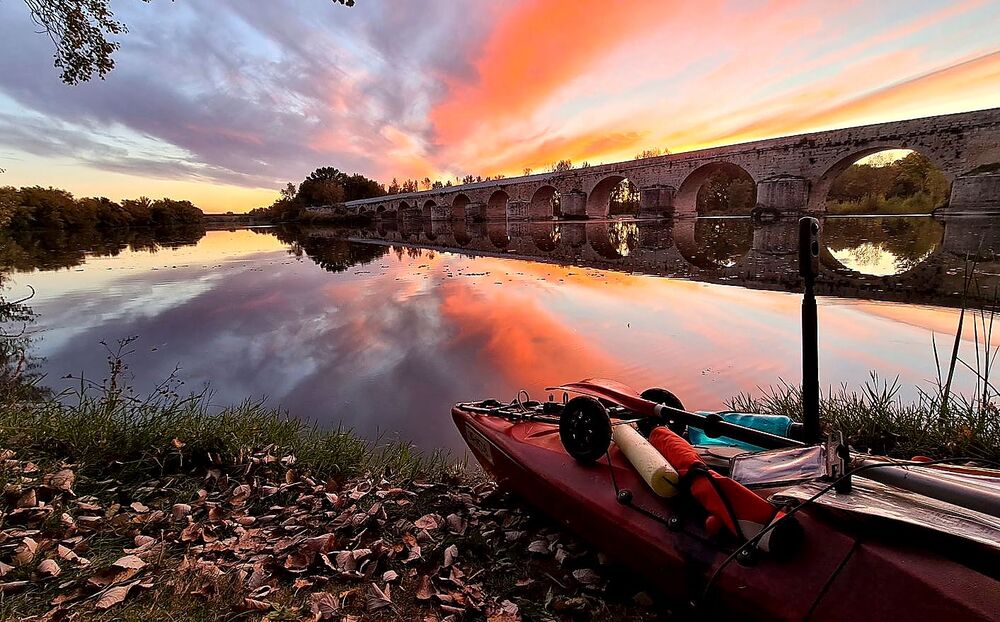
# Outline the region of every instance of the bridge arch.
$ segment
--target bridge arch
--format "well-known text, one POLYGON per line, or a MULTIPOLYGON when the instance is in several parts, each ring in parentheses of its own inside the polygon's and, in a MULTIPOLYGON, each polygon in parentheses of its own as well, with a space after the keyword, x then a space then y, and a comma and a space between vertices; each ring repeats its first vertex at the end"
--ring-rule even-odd
POLYGON ((438 204, 432 199, 428 199, 424 204, 421 213, 423 219, 428 220, 432 220, 433 208, 438 204))
POLYGON ((502 190, 497 190, 493 192, 488 201, 486 209, 486 219, 494 221, 507 220, 507 207, 509 199, 508 193, 502 190))
POLYGON ((529 218, 532 220, 543 220, 561 217, 561 211, 559 201, 559 194, 555 187, 550 185, 543 185, 534 191, 531 197, 529 205, 529 218))
POLYGON ((841 156, 825 167, 825 171, 811 187, 807 208, 811 212, 825 212, 827 208, 827 201, 830 191, 837 179, 853 165, 865 158, 882 152, 904 150, 915 152, 926 158, 947 180, 949 187, 947 192, 950 196, 950 187, 956 176, 949 168, 947 164, 930 151, 896 144, 883 144, 854 150, 846 155, 841 156))
POLYGON ((464 221, 466 217, 466 206, 470 203, 470 199, 465 193, 460 193, 453 198, 451 205, 450 216, 452 220, 459 220, 464 221))
POLYGON ((404 217, 411 218, 417 216, 419 212, 418 211, 415 205, 411 205, 411 204, 404 200, 399 202, 397 212, 398 217, 404 217))
POLYGON ((596 184, 587 197, 587 216, 593 218, 606 218, 611 215, 613 198, 616 202, 623 201, 629 203, 634 203, 635 209, 624 213, 631 213, 637 211, 638 205, 638 190, 634 183, 624 175, 616 173, 602 179, 596 184), (617 197, 620 193, 621 197, 617 197))
POLYGON ((692 216, 699 215, 699 195, 703 188, 714 178, 718 176, 723 176, 733 179, 749 180, 753 187, 748 206, 744 213, 748 213, 756 201, 756 182, 751 174, 741 166, 732 162, 724 161, 717 161, 702 165, 694 170, 685 178, 677 192, 674 200, 675 214, 679 216, 692 216))

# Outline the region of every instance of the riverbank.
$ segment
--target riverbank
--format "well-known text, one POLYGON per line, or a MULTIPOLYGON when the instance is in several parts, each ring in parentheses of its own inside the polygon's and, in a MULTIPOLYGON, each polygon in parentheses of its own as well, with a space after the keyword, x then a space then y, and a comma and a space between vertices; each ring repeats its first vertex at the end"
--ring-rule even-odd
POLYGON ((367 442, 344 430, 323 431, 254 402, 210 414, 205 396, 181 397, 167 390, 139 398, 111 381, 77 399, 0 405, 0 471, 4 484, 3 523, 0 532, 0 619, 60 620, 76 614, 94 620, 151 620, 278 619, 282 620, 455 619, 505 622, 522 619, 657 620, 670 616, 639 580, 602 563, 605 559, 544 518, 499 491, 481 475, 439 455, 417 455, 407 444, 367 442))
MULTIPOLYGON (((0 473, 4 489, 0 543, 0 619, 62 620, 77 615, 96 620, 172 619, 369 620, 657 620, 678 618, 641 579, 621 570, 554 523, 500 491, 478 471, 443 455, 417 453, 407 444, 366 441, 345 430, 322 430, 254 401, 212 412, 207 395, 180 396, 168 382, 148 397, 133 394, 114 372, 110 381, 84 387, 83 394, 28 402, 7 399, 0 407, 0 473)), ((887 403, 860 399, 848 410, 846 395, 824 401, 824 412, 831 418, 850 410, 860 423, 887 403)), ((786 388, 764 398, 736 400, 749 410, 794 410, 798 394, 786 388)), ((938 455, 972 447, 927 447, 920 449, 938 455)), ((899 425, 899 417, 888 417, 882 427, 899 425)), ((910 450, 914 445, 897 444, 893 453, 910 450)), ((858 428, 849 434, 864 443, 858 428)))

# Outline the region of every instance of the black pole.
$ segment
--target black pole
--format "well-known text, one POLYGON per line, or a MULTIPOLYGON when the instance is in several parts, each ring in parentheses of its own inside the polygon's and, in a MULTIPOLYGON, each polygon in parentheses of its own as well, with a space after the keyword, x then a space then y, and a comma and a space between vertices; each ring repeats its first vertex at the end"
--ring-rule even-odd
POLYGON ((799 220, 799 270, 804 282, 804 295, 802 305, 802 354, 803 376, 802 380, 803 426, 804 439, 808 444, 820 441, 819 402, 818 335, 817 309, 814 288, 819 256, 819 221, 811 217, 804 217, 799 220))

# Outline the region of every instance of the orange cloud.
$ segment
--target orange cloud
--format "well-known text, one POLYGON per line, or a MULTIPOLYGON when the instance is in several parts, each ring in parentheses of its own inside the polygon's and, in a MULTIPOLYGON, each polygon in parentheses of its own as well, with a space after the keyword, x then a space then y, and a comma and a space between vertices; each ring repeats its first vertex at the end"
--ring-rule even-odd
POLYGON ((446 143, 463 140, 472 128, 528 114, 564 85, 584 73, 592 62, 636 33, 668 18, 676 9, 676 2, 660 0, 635 0, 617 10, 609 10, 605 7, 582 7, 577 0, 554 0, 547 2, 522 2, 501 18, 485 47, 481 58, 475 64, 479 78, 475 83, 451 82, 449 97, 430 114, 439 140, 446 143))

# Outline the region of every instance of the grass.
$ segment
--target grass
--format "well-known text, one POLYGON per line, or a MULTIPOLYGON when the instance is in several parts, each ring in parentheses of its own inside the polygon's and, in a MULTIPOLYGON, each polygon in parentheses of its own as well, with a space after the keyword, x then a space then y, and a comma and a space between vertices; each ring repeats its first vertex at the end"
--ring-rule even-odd
MULTIPOLYGON (((821 399, 820 418, 827 430, 840 430, 851 447, 862 451, 908 459, 918 454, 939 458, 969 457, 973 459, 1000 461, 1000 413, 992 402, 982 406, 976 401, 953 395, 946 409, 940 393, 920 392, 916 401, 904 401, 899 395, 900 386, 897 381, 881 380, 874 372, 869 381, 857 391, 844 386, 828 389, 821 399)), ((801 420, 802 404, 801 389, 788 383, 765 388, 760 395, 741 394, 727 402, 727 408, 740 412, 785 415, 795 420, 801 420)))
POLYGON ((298 467, 320 477, 374 472, 402 479, 443 475, 453 464, 445 453, 421 453, 404 441, 364 440, 348 428, 326 429, 255 400, 221 408, 211 406, 211 392, 179 395, 180 382, 172 375, 147 395, 138 395, 122 381, 128 373, 124 362, 132 340, 125 340, 107 351, 111 373, 102 384, 78 378, 79 388, 73 391, 32 401, 6 401, 0 404, 0 446, 13 447, 35 459, 70 462, 79 465, 80 473, 99 472, 125 480, 159 477, 168 473, 201 471, 221 463, 240 463, 249 452, 271 447, 274 453, 295 455, 298 467))
POLYGON ((911 196, 886 198, 882 196, 866 195, 864 199, 856 202, 828 201, 826 205, 827 213, 841 215, 864 214, 880 214, 884 215, 907 214, 928 214, 942 205, 935 203, 935 199, 925 192, 919 192, 911 196))

